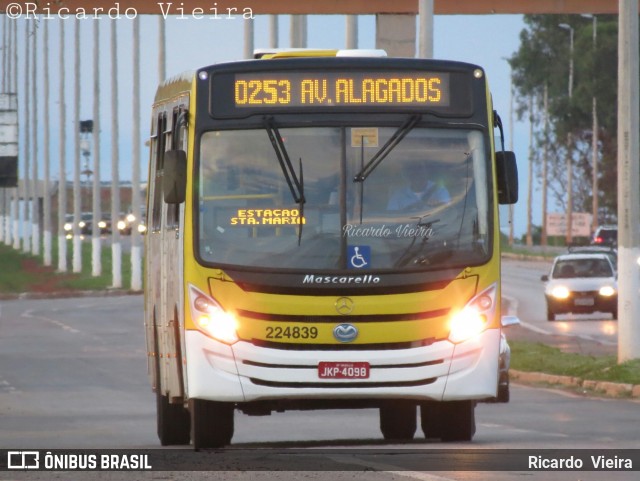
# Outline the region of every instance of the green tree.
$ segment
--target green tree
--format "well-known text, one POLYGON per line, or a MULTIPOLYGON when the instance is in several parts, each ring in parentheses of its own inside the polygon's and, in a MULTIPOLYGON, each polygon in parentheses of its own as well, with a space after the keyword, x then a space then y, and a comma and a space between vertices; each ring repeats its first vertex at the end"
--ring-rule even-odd
POLYGON ((513 75, 514 86, 518 95, 518 113, 520 117, 532 115, 536 126, 536 154, 534 159, 539 173, 543 149, 546 145, 549 170, 549 191, 556 202, 565 206, 567 187, 566 155, 571 155, 573 164, 573 206, 575 211, 591 212, 592 198, 592 97, 596 97, 598 102, 599 198, 600 223, 615 219, 617 202, 615 185, 617 180, 617 146, 616 142, 617 100, 617 16, 603 15, 597 17, 597 41, 595 50, 593 43, 593 24, 591 20, 577 15, 526 15, 525 20, 526 28, 521 32, 519 49, 510 59, 513 75), (548 90, 549 133, 544 133, 542 100, 545 86, 548 90), (573 29, 574 41, 573 55, 571 55, 569 30, 559 27, 560 23, 568 25, 573 29), (573 72, 572 95, 569 96, 569 66, 573 58, 573 72), (530 95, 535 97, 534 112, 528 112, 530 95))

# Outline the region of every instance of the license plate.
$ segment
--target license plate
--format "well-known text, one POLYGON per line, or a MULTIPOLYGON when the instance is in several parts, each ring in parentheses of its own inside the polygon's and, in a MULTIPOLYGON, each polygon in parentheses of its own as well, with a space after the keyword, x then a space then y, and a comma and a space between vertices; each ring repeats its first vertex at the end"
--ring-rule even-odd
POLYGON ((590 298, 578 298, 574 300, 574 304, 577 306, 593 306, 594 304, 594 299, 589 297, 590 298))
POLYGON ((319 362, 318 367, 318 376, 322 379, 365 379, 369 378, 370 372, 370 364, 367 362, 319 362))

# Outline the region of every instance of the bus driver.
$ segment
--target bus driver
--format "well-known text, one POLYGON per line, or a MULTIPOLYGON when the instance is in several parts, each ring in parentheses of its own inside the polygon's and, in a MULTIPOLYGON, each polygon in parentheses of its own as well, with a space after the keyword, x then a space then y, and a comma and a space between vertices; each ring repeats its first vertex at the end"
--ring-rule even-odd
POLYGON ((428 166, 428 161, 404 161, 402 168, 402 175, 405 185, 396 189, 391 195, 386 209, 390 211, 405 210, 418 210, 425 207, 432 208, 442 204, 447 204, 451 199, 448 190, 435 179, 433 173, 428 166))

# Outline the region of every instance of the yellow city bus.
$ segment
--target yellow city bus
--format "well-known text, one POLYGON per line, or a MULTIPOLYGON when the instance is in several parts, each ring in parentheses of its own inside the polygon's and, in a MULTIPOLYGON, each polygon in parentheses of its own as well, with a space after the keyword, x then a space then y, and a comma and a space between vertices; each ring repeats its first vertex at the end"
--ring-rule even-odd
POLYGON ((251 415, 267 415, 274 411, 348 408, 379 408, 381 434, 386 439, 413 439, 419 407, 423 435, 448 441, 470 441, 475 433, 475 403, 499 396, 502 338, 498 205, 517 201, 517 171, 513 152, 496 151, 494 129, 501 124, 494 111, 483 68, 453 61, 389 58, 376 51, 293 51, 264 52, 255 59, 209 66, 165 81, 157 90, 152 115, 146 246, 145 322, 150 379, 157 398, 158 434, 162 445, 193 443, 194 449, 225 446, 232 441, 235 410, 251 415))

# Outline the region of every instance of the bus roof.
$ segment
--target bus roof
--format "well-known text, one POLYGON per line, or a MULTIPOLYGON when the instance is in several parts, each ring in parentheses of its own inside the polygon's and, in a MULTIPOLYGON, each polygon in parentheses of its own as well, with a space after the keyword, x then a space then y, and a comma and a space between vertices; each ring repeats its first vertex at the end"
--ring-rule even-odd
POLYGON ((303 57, 387 57, 387 52, 381 49, 321 49, 299 48, 269 48, 265 49, 254 49, 254 58, 258 59, 265 58, 280 58, 303 57))
POLYGON ((195 71, 189 70, 173 76, 166 79, 158 86, 154 100, 154 103, 174 97, 184 92, 187 92, 191 89, 195 74, 195 71))

